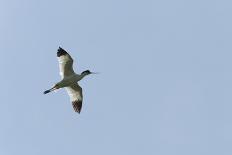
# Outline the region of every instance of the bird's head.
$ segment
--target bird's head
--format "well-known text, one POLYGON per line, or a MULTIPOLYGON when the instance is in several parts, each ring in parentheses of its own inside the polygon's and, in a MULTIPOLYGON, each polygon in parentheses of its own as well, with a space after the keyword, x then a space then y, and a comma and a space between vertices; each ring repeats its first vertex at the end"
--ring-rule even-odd
POLYGON ((95 74, 99 74, 95 72, 91 72, 90 70, 86 70, 82 72, 81 75, 86 75, 95 74))

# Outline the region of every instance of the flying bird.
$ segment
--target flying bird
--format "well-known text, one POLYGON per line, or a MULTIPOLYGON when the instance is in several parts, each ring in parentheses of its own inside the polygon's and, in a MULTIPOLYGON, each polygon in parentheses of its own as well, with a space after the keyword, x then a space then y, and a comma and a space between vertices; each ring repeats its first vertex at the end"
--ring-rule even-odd
POLYGON ((72 103, 73 109, 74 107, 75 112, 79 113, 81 112, 83 97, 82 93, 82 89, 77 82, 84 78, 86 76, 92 74, 97 74, 93 72, 91 72, 88 70, 84 71, 80 74, 76 74, 73 69, 73 60, 71 56, 65 50, 60 47, 59 48, 57 52, 57 56, 59 64, 60 73, 62 80, 54 85, 51 89, 44 91, 44 94, 46 94, 55 90, 62 88, 66 88, 66 90, 69 96, 72 103))

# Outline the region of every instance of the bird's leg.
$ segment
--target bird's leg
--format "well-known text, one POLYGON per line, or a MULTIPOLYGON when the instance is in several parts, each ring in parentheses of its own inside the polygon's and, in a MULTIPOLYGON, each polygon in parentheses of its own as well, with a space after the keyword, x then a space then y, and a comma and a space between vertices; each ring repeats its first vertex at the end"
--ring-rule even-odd
POLYGON ((56 85, 55 86, 48 90, 44 91, 44 94, 46 94, 57 89, 59 89, 56 85))

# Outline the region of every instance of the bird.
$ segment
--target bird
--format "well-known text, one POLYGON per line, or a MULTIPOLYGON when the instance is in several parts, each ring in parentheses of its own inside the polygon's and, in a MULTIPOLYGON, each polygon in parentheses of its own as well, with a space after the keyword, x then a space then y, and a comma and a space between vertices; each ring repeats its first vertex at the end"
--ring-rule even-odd
POLYGON ((44 90, 44 94, 47 94, 53 91, 63 88, 65 88, 70 98, 74 111, 80 114, 82 107, 83 96, 82 92, 82 88, 79 86, 78 81, 82 80, 85 76, 92 74, 98 74, 95 72, 91 72, 90 70, 86 70, 84 71, 80 74, 76 74, 73 69, 73 60, 71 56, 69 55, 67 51, 60 47, 59 47, 57 51, 57 56, 59 64, 60 75, 61 77, 61 81, 57 83, 51 88, 45 91, 44 90))

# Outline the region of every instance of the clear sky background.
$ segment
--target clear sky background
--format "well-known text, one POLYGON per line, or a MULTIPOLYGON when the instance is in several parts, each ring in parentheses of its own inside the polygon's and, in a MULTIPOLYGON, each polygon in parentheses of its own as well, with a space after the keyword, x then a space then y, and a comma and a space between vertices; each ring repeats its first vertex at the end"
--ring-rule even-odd
POLYGON ((231 95, 232 89, 232 53, 232 24, 231 20, 232 10, 232 2, 228 0, 196 0, 192 1, 176 0, 157 1, 153 0, 71 0, 49 0, 0 0, 0 69, 1 73, 0 128, 0 155, 69 155, 73 154, 84 155, 211 155, 232 155, 232 149, 232 99, 231 95), (74 68, 79 73, 86 69, 101 72, 101 74, 88 76, 80 82, 84 95, 83 107, 80 115, 74 112, 68 96, 64 89, 44 96, 42 92, 60 80, 58 64, 56 57, 56 53, 59 46, 67 50, 74 59, 74 68))

